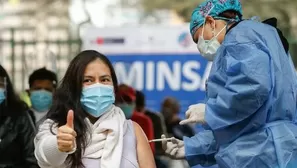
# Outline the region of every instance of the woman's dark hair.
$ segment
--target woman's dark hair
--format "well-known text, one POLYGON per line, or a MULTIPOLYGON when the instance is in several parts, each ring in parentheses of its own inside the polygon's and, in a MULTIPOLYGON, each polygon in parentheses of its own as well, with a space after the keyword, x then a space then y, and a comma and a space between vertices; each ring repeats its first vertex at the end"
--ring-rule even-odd
POLYGON ((98 59, 100 60, 109 67, 115 91, 116 93, 118 84, 116 74, 112 65, 108 58, 102 54, 96 51, 91 50, 87 50, 78 54, 71 62, 65 74, 65 75, 53 96, 53 104, 51 108, 47 114, 46 118, 52 119, 59 127, 66 124, 66 120, 69 109, 74 111, 74 127, 77 134, 76 141, 77 148, 75 153, 71 154, 67 159, 69 163, 71 168, 79 168, 84 167, 82 161, 82 153, 88 144, 87 139, 87 126, 85 120, 86 114, 82 108, 80 101, 82 91, 83 83, 83 79, 85 70, 88 64, 98 59))
MULTIPOLYGON (((6 97, 6 98, 0 105, 0 116, 12 116, 16 117, 22 115, 20 114, 24 114, 24 111, 28 109, 27 105, 23 102, 15 92, 13 86, 6 70, 0 65, 0 77, 3 79, 5 79, 6 87, 5 91, 6 97)), ((3 82, 5 81, 0 81, 3 82)))

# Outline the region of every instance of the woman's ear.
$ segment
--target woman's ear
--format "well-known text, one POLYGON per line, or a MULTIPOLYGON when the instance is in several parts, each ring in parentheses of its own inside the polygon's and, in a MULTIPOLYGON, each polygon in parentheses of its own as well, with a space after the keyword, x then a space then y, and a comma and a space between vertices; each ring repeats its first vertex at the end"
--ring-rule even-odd
POLYGON ((211 28, 214 29, 215 29, 215 25, 216 27, 215 22, 215 21, 213 17, 209 16, 206 16, 206 23, 210 24, 211 28))

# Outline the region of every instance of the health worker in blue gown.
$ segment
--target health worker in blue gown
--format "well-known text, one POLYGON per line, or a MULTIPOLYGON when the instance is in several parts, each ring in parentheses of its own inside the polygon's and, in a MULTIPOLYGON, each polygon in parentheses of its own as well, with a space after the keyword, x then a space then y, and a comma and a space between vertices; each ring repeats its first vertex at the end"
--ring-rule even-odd
POLYGON ((250 19, 242 20, 242 8, 239 0, 206 0, 193 11, 190 26, 190 30, 194 41, 201 55, 213 63, 207 85, 207 98, 205 104, 191 105, 186 113, 187 119, 181 122, 181 124, 192 122, 202 123, 208 130, 203 131, 190 138, 186 137, 181 141, 176 139, 170 140, 164 139, 162 143, 166 153, 176 159, 186 159, 191 167, 197 165, 208 166, 216 164, 221 168, 297 168, 297 127, 294 120, 296 119, 297 89, 296 73, 290 56, 285 49, 276 27, 250 19))

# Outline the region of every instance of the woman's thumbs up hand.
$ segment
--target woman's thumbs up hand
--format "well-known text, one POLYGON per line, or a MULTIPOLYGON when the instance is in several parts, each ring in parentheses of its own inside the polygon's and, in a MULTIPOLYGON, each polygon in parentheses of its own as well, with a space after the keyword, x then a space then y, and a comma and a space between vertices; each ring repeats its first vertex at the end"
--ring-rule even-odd
POLYGON ((72 151, 75 147, 75 139, 77 135, 75 131, 74 130, 74 114, 73 110, 69 110, 67 116, 67 120, 66 124, 58 128, 57 140, 58 144, 58 149, 62 152, 68 152, 72 151))

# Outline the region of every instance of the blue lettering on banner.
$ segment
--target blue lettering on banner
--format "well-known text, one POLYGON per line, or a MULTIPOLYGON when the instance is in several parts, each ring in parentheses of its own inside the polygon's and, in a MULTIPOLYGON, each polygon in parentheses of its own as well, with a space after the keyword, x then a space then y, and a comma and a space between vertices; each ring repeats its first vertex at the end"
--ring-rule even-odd
POLYGON ((184 113, 187 109, 189 105, 195 104, 205 99, 205 81, 207 80, 208 74, 206 69, 210 69, 210 64, 200 56, 196 54, 119 54, 115 55, 107 55, 113 64, 119 81, 119 83, 124 83, 132 86, 138 90, 143 91, 146 96, 146 103, 148 108, 156 111, 160 111, 161 103, 165 97, 170 96, 174 97, 179 100, 181 107, 181 116, 184 117, 184 113))
MULTIPOLYGON (((205 100, 205 83, 207 80, 211 64, 207 62, 204 58, 196 54, 107 54, 115 69, 119 83, 124 83, 144 92, 146 99, 146 107, 155 111, 160 111, 161 104, 164 99, 169 96, 175 97, 180 102, 181 108, 180 118, 185 118, 185 112, 188 108, 189 105, 196 104, 205 100)), ((204 131, 201 125, 195 125, 196 132, 204 131)), ((215 165, 208 168, 217 168, 217 165, 215 165)), ((194 168, 202 168, 202 166, 198 165, 194 168)))

